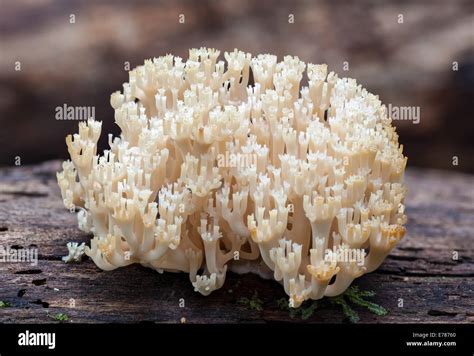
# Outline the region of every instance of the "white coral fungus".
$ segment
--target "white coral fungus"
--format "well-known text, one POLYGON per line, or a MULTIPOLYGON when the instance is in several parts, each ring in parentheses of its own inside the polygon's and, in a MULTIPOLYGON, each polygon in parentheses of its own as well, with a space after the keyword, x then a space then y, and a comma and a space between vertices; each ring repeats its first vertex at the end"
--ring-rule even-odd
POLYGON ((79 228, 95 235, 85 253, 102 269, 107 271, 136 262, 159 271, 182 271, 188 273, 195 290, 205 295, 223 286, 228 269, 236 271, 266 271, 285 287, 292 306, 297 307, 305 300, 339 295, 358 277, 377 268, 405 233, 404 196, 403 177, 407 159, 398 143, 398 136, 379 98, 357 84, 355 79, 340 78, 333 72, 328 74, 326 65, 305 64, 298 57, 286 56, 280 63, 274 55, 266 54, 255 57, 238 50, 225 54, 226 62, 218 60, 220 51, 212 49, 190 49, 188 61, 171 55, 155 58, 129 72, 129 82, 123 84, 123 91, 111 94, 111 104, 115 111, 115 121, 122 131, 120 137, 109 136, 110 149, 98 156, 97 144, 101 131, 101 123, 91 119, 79 124, 79 133, 65 138, 72 161, 63 162, 63 170, 57 176, 65 207, 82 207, 78 214, 79 228), (363 262, 330 258, 339 249, 361 249, 365 257, 363 262), (308 78, 308 86, 300 86, 305 70, 308 78))
POLYGON ((84 242, 80 244, 76 242, 68 242, 67 245, 68 251, 68 255, 61 258, 65 263, 74 262, 79 262, 81 261, 85 251, 85 244, 84 242))

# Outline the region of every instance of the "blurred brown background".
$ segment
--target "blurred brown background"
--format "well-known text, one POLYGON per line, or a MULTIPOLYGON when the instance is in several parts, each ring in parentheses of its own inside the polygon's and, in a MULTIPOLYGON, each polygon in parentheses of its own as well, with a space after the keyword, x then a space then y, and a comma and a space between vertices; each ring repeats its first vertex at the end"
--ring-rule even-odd
POLYGON ((67 156, 64 136, 77 130, 77 121, 59 121, 55 119, 55 107, 64 105, 95 106, 96 119, 103 121, 102 149, 106 146, 106 132, 118 134, 108 96, 129 78, 123 62, 129 61, 132 68, 143 63, 143 59, 171 53, 187 58, 188 48, 204 46, 216 47, 222 51, 237 48, 256 54, 266 52, 279 55, 293 54, 308 62, 326 63, 341 76, 353 77, 369 90, 379 95, 384 103, 396 106, 418 106, 421 110, 420 124, 409 121, 394 121, 409 159, 409 166, 431 167, 474 172, 474 125, 472 108, 474 81, 474 53, 473 44, 474 18, 473 1, 361 1, 350 5, 343 1, 244 1, 230 0, 216 1, 118 1, 0 0, 0 165, 14 165, 16 155, 26 164, 67 156), (453 155, 458 157, 459 165, 452 167, 453 155), (289 14, 294 14, 294 23, 289 23, 289 14), (458 62, 458 71, 453 71, 453 62, 458 62), (349 70, 344 72, 344 62, 349 63, 349 70), (178 22, 182 13, 186 23, 178 22), (76 23, 70 23, 72 14, 76 23))

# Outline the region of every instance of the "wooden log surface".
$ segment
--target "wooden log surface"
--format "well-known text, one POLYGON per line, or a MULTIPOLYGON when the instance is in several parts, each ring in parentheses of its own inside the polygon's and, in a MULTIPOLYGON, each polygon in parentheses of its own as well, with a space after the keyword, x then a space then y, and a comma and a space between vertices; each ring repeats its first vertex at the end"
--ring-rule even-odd
MULTIPOLYGON (((0 245, 16 249, 37 248, 39 260, 36 267, 26 263, 0 263, 0 301, 9 302, 9 307, 0 308, 0 323, 56 323, 50 316, 65 312, 73 323, 110 322, 128 323, 145 322, 178 323, 184 317, 188 323, 228 323, 247 322, 254 323, 275 321, 302 322, 297 318, 290 318, 288 311, 278 308, 276 301, 286 296, 278 282, 262 279, 254 274, 240 275, 229 273, 223 287, 206 298, 195 292, 186 274, 160 273, 135 265, 104 273, 87 258, 76 264, 66 264, 60 260, 67 252, 66 243, 72 241, 88 243, 90 236, 78 230, 76 216, 64 208, 54 174, 60 169, 60 161, 52 161, 34 166, 0 168, 0 245), (251 297, 256 290, 263 303, 263 311, 251 310, 238 302, 243 297, 251 297), (76 304, 73 308, 70 303, 72 298, 76 304), (180 307, 181 297, 185 307, 180 307)), ((406 201, 408 219, 407 234, 377 271, 359 278, 356 283, 361 289, 376 291, 373 301, 389 310, 386 316, 377 316, 360 307, 355 307, 362 323, 474 323, 473 291, 474 287, 474 176, 457 173, 430 170, 408 169, 406 176, 409 195, 406 201)), ((318 310, 305 323, 337 323, 347 321, 339 308, 329 305, 318 310)))

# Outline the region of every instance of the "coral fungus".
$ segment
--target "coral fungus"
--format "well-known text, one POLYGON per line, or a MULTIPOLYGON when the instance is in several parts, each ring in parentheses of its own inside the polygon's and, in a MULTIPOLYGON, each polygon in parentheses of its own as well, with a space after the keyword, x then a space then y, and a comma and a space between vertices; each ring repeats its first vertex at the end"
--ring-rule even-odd
POLYGON ((403 182, 406 160, 386 108, 377 97, 349 78, 340 78, 325 65, 306 64, 297 57, 287 56, 279 63, 276 56, 268 54, 255 56, 236 50, 225 54, 226 62, 219 60, 219 50, 202 48, 189 50, 189 60, 170 55, 149 60, 129 73, 129 82, 123 84, 123 91, 112 93, 111 104, 115 111, 115 121, 122 131, 120 137, 109 136, 109 149, 97 155, 97 144, 101 131, 101 123, 92 119, 79 123, 79 133, 66 138, 71 160, 63 163, 63 170, 57 176, 66 208, 78 207, 79 228, 95 235, 85 253, 104 271, 139 262, 158 271, 180 271, 188 273, 195 290, 206 295, 223 286, 227 271, 253 272, 272 277, 283 285, 293 307, 297 307, 305 300, 339 295, 350 286, 353 280, 376 269, 405 233, 404 199, 406 192, 403 182), (307 86, 300 84, 306 71, 307 86))

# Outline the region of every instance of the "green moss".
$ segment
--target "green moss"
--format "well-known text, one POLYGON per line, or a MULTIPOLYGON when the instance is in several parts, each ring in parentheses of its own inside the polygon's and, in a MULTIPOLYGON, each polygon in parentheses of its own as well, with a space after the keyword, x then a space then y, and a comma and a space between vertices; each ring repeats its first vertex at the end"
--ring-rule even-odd
POLYGON ((68 315, 64 313, 58 313, 53 316, 48 314, 48 316, 57 321, 68 321, 69 319, 68 315))
POLYGON ((351 303, 367 308, 371 312, 377 315, 382 316, 388 314, 388 311, 383 307, 375 303, 365 300, 366 297, 371 297, 375 296, 375 292, 371 291, 360 291, 357 286, 351 286, 343 295, 347 297, 351 303))
POLYGON ((0 308, 11 307, 11 303, 4 301, 0 301, 0 308))
POLYGON ((281 310, 287 310, 291 318, 295 318, 299 317, 303 320, 306 320, 310 318, 318 307, 318 301, 312 301, 303 303, 300 307, 296 308, 290 307, 287 298, 282 298, 276 301, 281 310))
POLYGON ((238 303, 243 305, 247 308, 251 310, 262 311, 263 309, 263 302, 258 296, 258 291, 257 293, 256 290, 251 298, 243 297, 239 298, 238 303))
POLYGON ((346 301, 343 295, 342 295, 334 297, 328 298, 328 301, 332 304, 339 305, 342 309, 343 314, 348 318, 351 323, 357 323, 360 319, 357 312, 353 310, 349 304, 346 301))
POLYGON ((351 286, 341 295, 334 297, 327 297, 319 301, 307 301, 297 308, 293 308, 289 307, 288 300, 284 298, 277 300, 277 304, 280 309, 288 311, 290 318, 300 317, 303 321, 309 319, 319 307, 323 307, 328 305, 335 305, 341 308, 344 315, 352 323, 357 323, 360 319, 358 313, 350 305, 357 305, 365 308, 377 315, 382 316, 387 314, 388 312, 385 308, 375 303, 365 300, 364 298, 376 296, 374 291, 362 291, 356 286, 351 286))

